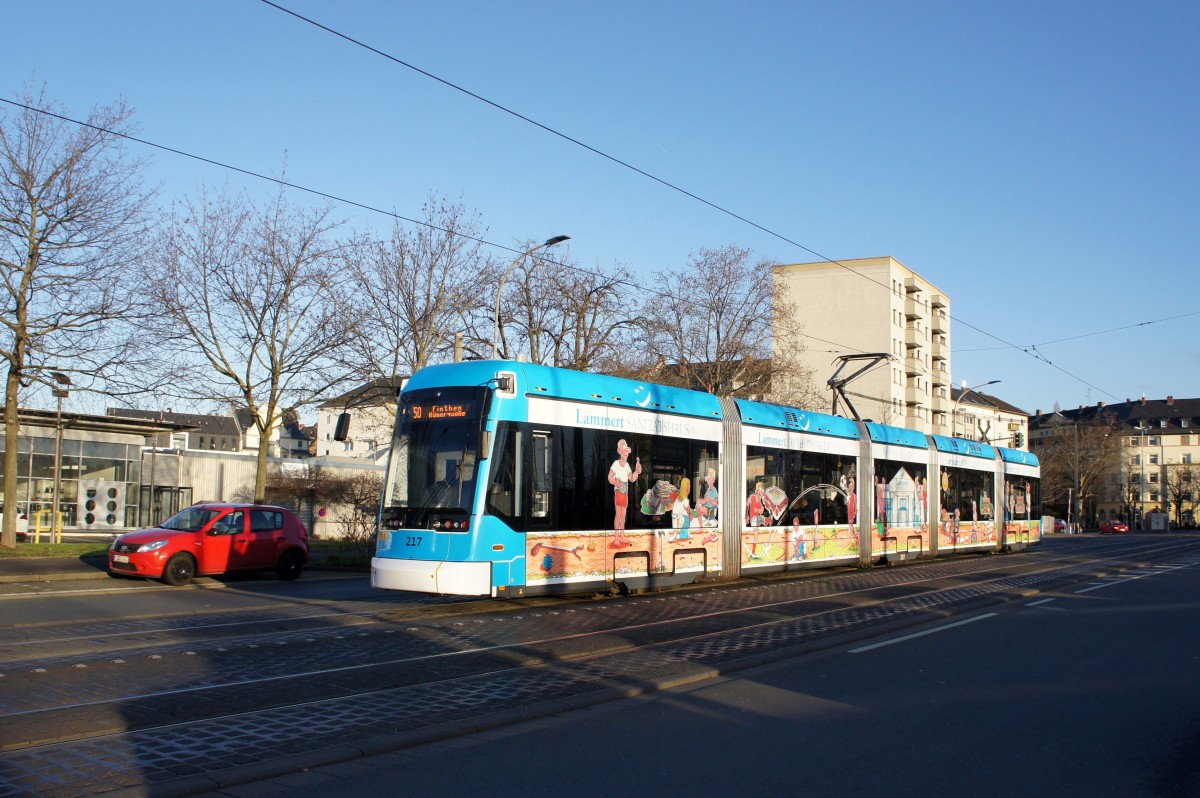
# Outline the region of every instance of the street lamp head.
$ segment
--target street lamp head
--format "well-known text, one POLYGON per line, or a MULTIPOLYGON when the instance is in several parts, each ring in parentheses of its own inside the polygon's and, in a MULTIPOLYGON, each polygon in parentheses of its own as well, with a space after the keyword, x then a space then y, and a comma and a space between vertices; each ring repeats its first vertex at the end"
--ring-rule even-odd
POLYGON ((500 331, 500 308, 503 285, 509 275, 523 259, 541 249, 550 247, 571 239, 566 235, 557 235, 548 239, 543 243, 533 247, 521 253, 501 276, 497 285, 493 336, 492 355, 493 359, 498 358, 498 343, 500 331))

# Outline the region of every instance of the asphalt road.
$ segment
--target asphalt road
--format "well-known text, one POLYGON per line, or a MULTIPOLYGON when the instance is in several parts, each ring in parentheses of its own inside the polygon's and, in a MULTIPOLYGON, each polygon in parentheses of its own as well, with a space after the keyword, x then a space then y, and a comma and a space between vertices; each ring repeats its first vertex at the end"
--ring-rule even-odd
POLYGON ((211 795, 318 797, 332 790, 356 796, 570 795, 585 798, 627 793, 710 796, 805 794, 821 796, 1071 796, 1181 797, 1200 793, 1200 550, 1169 561, 1074 584, 1022 601, 975 610, 929 625, 866 639, 683 688, 569 713, 501 730, 222 791, 211 795))

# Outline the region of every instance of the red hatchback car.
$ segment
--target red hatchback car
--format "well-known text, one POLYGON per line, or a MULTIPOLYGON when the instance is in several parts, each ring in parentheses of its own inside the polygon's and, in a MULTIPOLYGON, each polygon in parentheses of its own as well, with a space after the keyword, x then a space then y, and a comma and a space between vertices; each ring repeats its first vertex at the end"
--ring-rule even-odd
POLYGON ((1100 524, 1100 531, 1102 534, 1113 533, 1124 534, 1129 532, 1129 528, 1125 523, 1118 521, 1105 521, 1100 524))
POLYGON ((199 504, 181 511, 158 526, 121 535, 110 545, 108 567, 111 575, 157 578, 172 586, 184 586, 196 575, 214 575, 233 571, 274 569, 279 578, 290 581, 299 577, 309 555, 307 531, 292 511, 281 507, 248 504, 199 504))

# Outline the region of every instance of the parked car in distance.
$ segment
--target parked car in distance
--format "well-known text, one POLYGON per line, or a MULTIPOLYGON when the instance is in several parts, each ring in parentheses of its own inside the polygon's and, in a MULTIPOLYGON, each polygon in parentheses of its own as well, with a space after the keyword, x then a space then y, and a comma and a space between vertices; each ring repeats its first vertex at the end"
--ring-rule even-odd
POLYGON ((108 568, 110 575, 156 578, 172 586, 187 585, 195 575, 214 575, 237 571, 274 569, 280 579, 293 580, 300 576, 309 552, 307 531, 292 511, 281 507, 263 505, 213 503, 193 505, 154 527, 120 535, 110 546, 108 568))
POLYGON ((1100 524, 1100 531, 1102 534, 1115 533, 1124 534, 1129 532, 1129 528, 1125 523, 1118 521, 1105 521, 1100 524))
MULTIPOLYGON (((18 508, 16 515, 16 542, 24 542, 28 540, 29 524, 28 515, 18 508)), ((0 505, 0 532, 3 528, 3 505, 0 505)))
POLYGON ((1055 518, 1054 523, 1054 532, 1059 533, 1065 533, 1067 528, 1066 521, 1060 518, 1055 518))

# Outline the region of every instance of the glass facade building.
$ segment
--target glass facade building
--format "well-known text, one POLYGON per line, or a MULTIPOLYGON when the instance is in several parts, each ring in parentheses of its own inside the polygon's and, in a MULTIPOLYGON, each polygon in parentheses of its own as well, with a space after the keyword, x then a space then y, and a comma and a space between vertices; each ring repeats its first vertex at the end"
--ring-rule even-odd
MULTIPOLYGON (((58 504, 63 529, 116 532, 140 526, 139 503, 142 492, 142 450, 158 434, 168 435, 177 425, 65 413, 60 417, 54 412, 22 409, 17 440, 17 483, 15 496, 3 495, 4 458, 0 456, 0 506, 14 500, 19 512, 28 514, 31 529, 49 529, 55 504, 56 472, 58 504)), ((0 434, 0 452, 5 452, 10 442, 0 434)))

